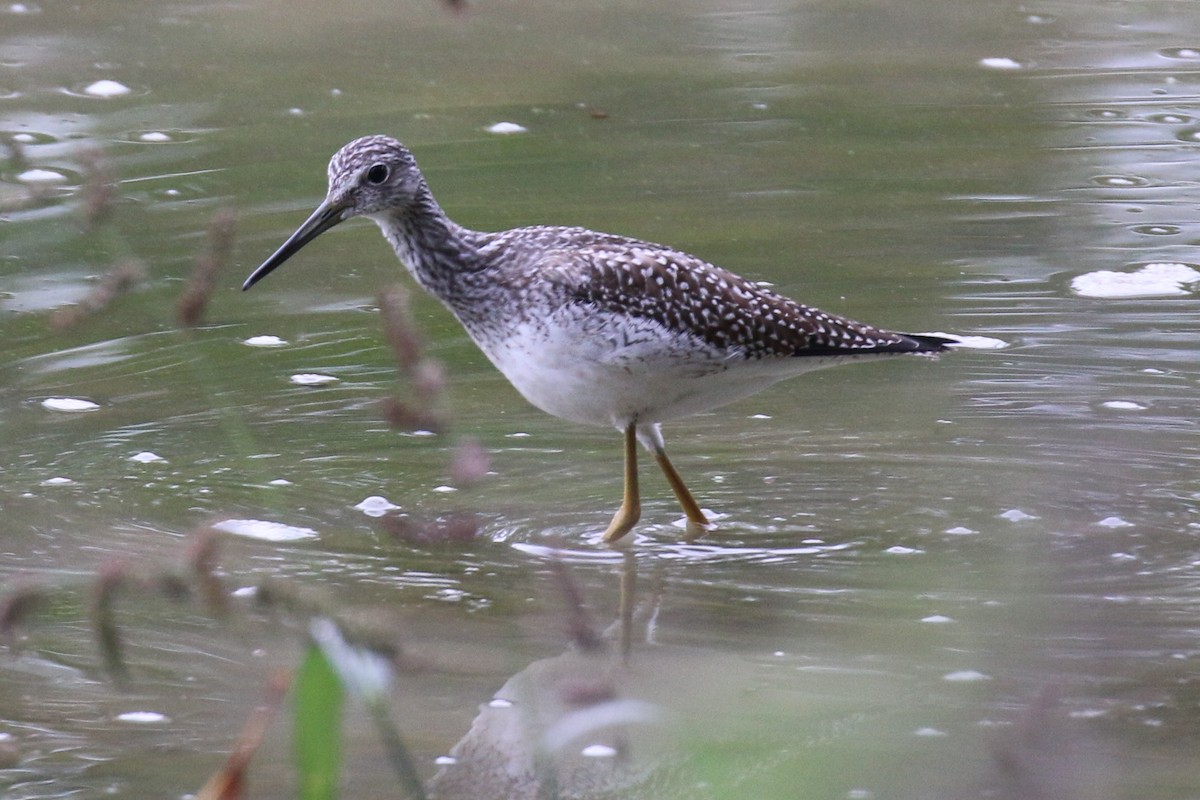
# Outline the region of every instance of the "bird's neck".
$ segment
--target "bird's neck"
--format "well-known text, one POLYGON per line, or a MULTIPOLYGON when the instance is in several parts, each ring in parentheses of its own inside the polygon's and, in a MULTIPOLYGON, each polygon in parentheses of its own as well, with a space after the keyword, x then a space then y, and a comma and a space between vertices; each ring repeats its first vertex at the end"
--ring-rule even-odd
POLYGON ((463 290, 464 281, 469 283, 471 274, 479 268, 477 234, 459 225, 449 218, 429 192, 422 191, 411 205, 401 209, 394 209, 373 217, 403 264, 424 289, 450 305, 453 296, 463 290))

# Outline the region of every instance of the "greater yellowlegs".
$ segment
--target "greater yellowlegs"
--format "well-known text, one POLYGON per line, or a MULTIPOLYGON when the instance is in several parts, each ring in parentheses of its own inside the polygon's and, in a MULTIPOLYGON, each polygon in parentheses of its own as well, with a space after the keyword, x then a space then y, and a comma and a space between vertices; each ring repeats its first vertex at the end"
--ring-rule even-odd
POLYGON ((354 215, 372 218, 416 281, 448 307, 482 351, 528 401, 545 412, 574 422, 615 427, 624 434, 624 500, 603 535, 610 542, 628 533, 641 517, 636 458, 639 442, 653 454, 685 514, 692 533, 702 532, 709 522, 667 456, 659 424, 664 421, 717 408, 809 370, 864 358, 898 354, 936 355, 954 341, 943 337, 890 332, 805 306, 696 257, 669 247, 578 227, 533 226, 498 232, 476 232, 452 222, 435 200, 410 151, 396 139, 376 135, 354 140, 340 149, 328 163, 328 195, 303 224, 243 283, 247 290, 317 236, 354 215))

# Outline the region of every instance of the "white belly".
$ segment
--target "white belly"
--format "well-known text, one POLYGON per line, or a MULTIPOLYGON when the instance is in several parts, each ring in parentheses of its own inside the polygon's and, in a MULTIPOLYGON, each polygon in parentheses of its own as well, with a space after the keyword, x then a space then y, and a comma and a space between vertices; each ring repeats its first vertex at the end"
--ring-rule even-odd
POLYGON ((699 343, 694 338, 679 336, 650 320, 617 316, 601 312, 587 317, 555 315, 548 319, 518 325, 500 339, 476 339, 481 349, 522 395, 536 407, 555 416, 585 424, 622 427, 633 421, 649 424, 706 411, 749 396, 781 380, 845 360, 841 358, 783 358, 748 361, 738 353, 726 353, 699 343))

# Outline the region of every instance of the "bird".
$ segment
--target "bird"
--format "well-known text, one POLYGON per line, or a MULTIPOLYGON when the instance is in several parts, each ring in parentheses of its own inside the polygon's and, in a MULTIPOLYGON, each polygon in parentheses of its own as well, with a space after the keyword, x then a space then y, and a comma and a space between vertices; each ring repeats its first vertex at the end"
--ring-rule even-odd
POLYGON ((321 234, 348 219, 361 216, 373 220, 417 284, 444 304, 483 353, 529 403, 554 416, 578 423, 616 428, 623 435, 623 500, 601 536, 605 543, 615 542, 635 528, 642 514, 637 465, 639 444, 651 453, 684 513, 690 538, 705 533, 712 525, 667 455, 661 423, 717 408, 819 367, 895 355, 938 356, 956 342, 944 336, 893 332, 807 306, 677 248, 579 227, 539 225, 494 232, 472 230, 453 221, 439 205, 408 146, 385 134, 361 137, 341 147, 328 162, 328 194, 308 218, 244 282, 243 291, 252 287, 321 234))

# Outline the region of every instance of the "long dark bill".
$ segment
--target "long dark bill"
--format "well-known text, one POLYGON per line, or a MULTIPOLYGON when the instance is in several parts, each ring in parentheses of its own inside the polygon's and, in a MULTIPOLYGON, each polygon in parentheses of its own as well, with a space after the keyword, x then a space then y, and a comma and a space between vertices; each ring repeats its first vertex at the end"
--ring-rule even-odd
POLYGON ((287 260, 308 243, 345 219, 346 206, 327 201, 322 202, 303 224, 265 261, 245 280, 242 289, 247 290, 287 260))

